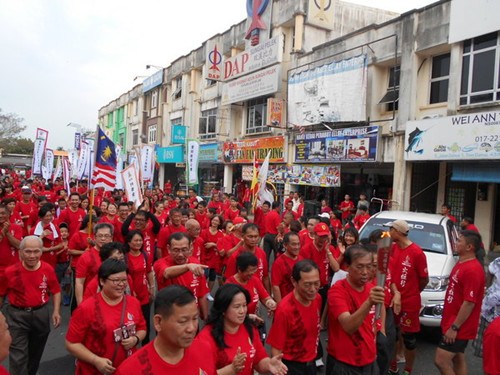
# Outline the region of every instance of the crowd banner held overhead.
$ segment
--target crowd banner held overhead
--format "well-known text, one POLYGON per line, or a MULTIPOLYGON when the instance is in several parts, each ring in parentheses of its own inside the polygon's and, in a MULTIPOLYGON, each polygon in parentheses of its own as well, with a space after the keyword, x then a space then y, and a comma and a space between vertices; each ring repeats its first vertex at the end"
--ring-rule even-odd
POLYGON ((300 125, 312 125, 327 122, 354 121, 366 121, 367 62, 367 56, 363 54, 347 59, 333 62, 311 68, 298 68, 289 75, 288 82, 288 107, 287 116, 290 123, 300 125))
POLYGON ((138 170, 136 169, 136 165, 132 163, 128 167, 121 171, 121 177, 125 193, 127 197, 128 201, 136 203, 135 204, 137 208, 142 204, 143 200, 141 186, 139 182, 138 170))
POLYGON ((36 134, 34 143, 34 147, 32 163, 32 175, 42 175, 42 169, 43 157, 45 152, 48 136, 48 131, 37 127, 36 134))
POLYGON ((187 185, 189 186, 198 185, 198 172, 199 156, 200 146, 198 141, 193 139, 187 139, 187 161, 186 165, 187 175, 187 185))
POLYGON ((254 154, 254 160, 252 168, 252 173, 251 188, 250 186, 252 201, 252 205, 255 209, 255 205, 257 200, 257 194, 259 190, 258 177, 259 173, 258 168, 258 163, 256 158, 256 154, 254 154))
POLYGON ((123 189, 123 180, 121 176, 121 173, 123 169, 123 156, 121 152, 122 148, 120 145, 116 145, 116 149, 115 147, 117 157, 117 161, 116 174, 117 178, 116 185, 116 189, 123 189))
POLYGON ((145 182, 150 182, 153 180, 154 172, 154 147, 149 145, 143 145, 141 148, 141 154, 140 158, 141 164, 141 170, 142 180, 145 182))
POLYGON ((48 137, 49 133, 47 130, 41 128, 37 128, 36 135, 36 139, 43 139, 44 141, 43 149, 45 150, 47 146, 48 137))
POLYGON ((77 132, 75 134, 74 144, 74 148, 77 150, 80 150, 81 138, 81 133, 77 132))
POLYGON ((301 163, 350 162, 370 162, 377 161, 377 155, 380 127, 376 126, 361 127, 337 129, 331 131, 311 132, 297 135, 295 145, 295 163, 301 163))
POLYGON ((54 153, 52 149, 48 149, 48 147, 45 152, 45 165, 47 170, 48 176, 49 177, 45 179, 48 180, 51 178, 51 177, 54 170, 54 153))
POLYGON ((56 182, 55 181, 57 178, 61 177, 62 173, 62 162, 61 157, 58 157, 56 166, 55 171, 52 178, 52 182, 56 182))
POLYGON ((114 143, 106 136, 100 127, 98 127, 97 136, 97 143, 95 164, 91 180, 92 188, 96 188, 101 187, 105 190, 114 190, 116 183, 116 167, 117 161, 115 147, 114 143))
POLYGON ((266 192, 266 187, 267 177, 269 169, 269 164, 271 152, 270 150, 262 164, 258 173, 259 188, 259 192, 258 194, 261 201, 266 192))
POLYGON ((77 175, 77 179, 81 181, 84 177, 86 170, 88 167, 90 155, 90 150, 89 145, 87 141, 82 141, 81 144, 80 153, 80 157, 78 158, 77 175))
POLYGON ((67 157, 63 157, 62 161, 63 167, 63 176, 64 186, 68 195, 69 196, 71 192, 70 186, 69 184, 71 179, 70 174, 70 165, 69 160, 67 157))
POLYGON ((78 159, 78 151, 76 150, 70 150, 68 153, 68 159, 70 171, 69 172, 69 177, 71 178, 75 178, 77 177, 78 159))

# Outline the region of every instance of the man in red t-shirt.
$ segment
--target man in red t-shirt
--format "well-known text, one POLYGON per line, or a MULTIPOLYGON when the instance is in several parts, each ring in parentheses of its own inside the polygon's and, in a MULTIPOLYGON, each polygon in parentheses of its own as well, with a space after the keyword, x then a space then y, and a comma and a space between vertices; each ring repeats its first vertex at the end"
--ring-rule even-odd
POLYGON ((0 204, 0 284, 4 283, 3 277, 6 268, 19 261, 18 251, 17 250, 23 235, 21 227, 15 224, 11 224, 9 218, 9 212, 6 206, 0 204))
POLYGON ((186 228, 182 224, 182 213, 180 209, 176 208, 171 209, 169 213, 170 223, 164 227, 159 231, 157 244, 157 248, 158 258, 166 257, 168 254, 167 244, 171 235, 177 232, 186 232, 186 228))
POLYGON ((453 223, 457 223, 457 222, 456 218, 452 215, 451 214, 451 207, 450 205, 445 203, 446 204, 442 204, 441 209, 441 214, 444 216, 448 217, 453 223))
POLYGON ((379 372, 376 360, 377 355, 374 329, 375 319, 375 304, 383 304, 385 296, 384 289, 369 282, 372 277, 373 255, 363 245, 352 245, 346 250, 345 259, 348 266, 348 274, 346 278, 335 283, 328 293, 328 353, 326 374, 349 373, 370 374, 379 372))
POLYGON ((60 312, 61 297, 59 284, 53 267, 41 260, 43 241, 36 236, 26 236, 20 244, 19 255, 21 261, 5 269, 5 280, 0 283, 0 308, 3 304, 4 298, 8 298, 9 304, 6 310, 7 320, 12 337, 12 345, 10 346, 9 369, 12 374, 36 374, 50 331, 50 313, 48 303, 52 294, 53 304, 52 322, 55 328, 59 327, 61 319, 60 312))
POLYGON ((288 294, 293 291, 294 288, 292 280, 292 271, 295 264, 304 258, 299 254, 300 248, 300 240, 298 235, 294 232, 289 232, 284 235, 283 244, 285 251, 272 265, 271 280, 272 289, 275 301, 278 303, 288 294))
POLYGON ((477 259, 476 254, 480 248, 481 238, 479 234, 473 231, 462 231, 456 244, 456 251, 460 259, 451 272, 444 303, 441 325, 443 335, 436 350, 435 363, 441 374, 459 374, 466 373, 467 367, 464 352, 469 340, 474 339, 477 333, 480 317, 482 301, 484 294, 485 280, 484 269, 477 259))
POLYGON ((359 231, 361 228, 366 222, 370 217, 369 213, 367 212, 369 208, 363 205, 359 207, 359 209, 360 213, 356 215, 353 221, 355 228, 359 231))
POLYGON ((186 232, 191 241, 192 245, 192 256, 198 259, 199 263, 201 260, 201 256, 202 248, 204 245, 204 240, 200 236, 201 231, 201 227, 198 221, 194 219, 190 219, 185 223, 186 232))
POLYGON ((176 232, 170 236, 169 241, 167 245, 168 255, 156 261, 153 267, 158 287, 158 291, 170 285, 181 285, 187 287, 193 294, 199 307, 202 319, 206 319, 208 315, 208 303, 206 295, 209 293, 207 282, 204 273, 207 266, 199 264, 199 260, 192 256, 192 244, 191 240, 186 233, 180 232, 176 232))
POLYGON ((172 285, 158 292, 154 304, 155 308, 153 320, 157 335, 153 341, 135 353, 121 364, 114 375, 147 374, 161 374, 170 375, 193 374, 216 375, 216 365, 209 354, 210 350, 208 345, 199 340, 192 344, 198 329, 198 311, 195 298, 187 288, 176 285, 172 285), (179 324, 182 321, 186 323, 179 324))
POLYGON ((351 199, 350 195, 346 194, 343 201, 339 204, 339 209, 340 209, 342 213, 341 217, 344 224, 355 208, 354 202, 351 199))
POLYGON ((271 203, 267 201, 265 201, 260 207, 256 207, 254 211, 254 222, 259 228, 259 233, 262 239, 264 237, 266 233, 264 223, 264 219, 270 211, 271 207, 271 203))
POLYGON ((38 206, 33 200, 32 189, 28 186, 23 186, 21 189, 21 200, 18 201, 15 208, 15 212, 18 212, 23 222, 24 230, 24 235, 28 235, 31 231, 31 227, 30 218, 38 213, 38 206))
POLYGON ((267 261, 269 264, 271 252, 273 253, 276 260, 276 245, 275 240, 278 233, 278 227, 281 223, 282 219, 279 213, 280 209, 280 203, 276 201, 271 204, 271 210, 265 216, 263 220, 264 231, 265 233, 263 241, 263 249, 265 252, 267 257, 267 261))
POLYGON ((94 226, 93 230, 95 241, 95 246, 88 249, 80 256, 76 266, 75 293, 76 301, 78 305, 82 302, 84 291, 89 281, 90 281, 97 275, 98 270, 102 263, 99 253, 102 246, 107 243, 111 242, 113 238, 113 226, 109 223, 99 223, 94 226))
POLYGON ((314 361, 317 355, 317 342, 319 341, 321 309, 321 297, 318 293, 320 283, 318 266, 311 260, 302 260, 294 265, 292 272, 293 291, 285 296, 278 305, 274 315, 274 320, 270 330, 267 342, 271 347, 271 357, 283 354, 282 362, 288 367, 288 375, 312 374, 311 369, 316 369, 314 361))
MULTIPOLYGON (((416 333, 420 331, 419 312, 420 314, 421 300, 420 294, 429 281, 426 256, 420 247, 408 239, 409 226, 407 222, 403 220, 397 220, 386 224, 390 229, 389 233, 394 242, 390 259, 389 268, 391 275, 391 291, 395 294, 399 291, 401 295, 401 306, 394 306, 395 318, 396 327, 398 325, 402 333, 406 359, 405 370, 410 374, 412 370, 416 354, 416 333)), ((390 372, 397 373, 397 364, 395 352, 390 367, 390 372)))
POLYGON ((74 234, 80 230, 80 226, 86 214, 84 210, 79 207, 81 200, 80 196, 77 192, 70 193, 69 202, 69 207, 62 211, 58 219, 59 223, 65 222, 69 228, 69 237, 71 238, 74 234))

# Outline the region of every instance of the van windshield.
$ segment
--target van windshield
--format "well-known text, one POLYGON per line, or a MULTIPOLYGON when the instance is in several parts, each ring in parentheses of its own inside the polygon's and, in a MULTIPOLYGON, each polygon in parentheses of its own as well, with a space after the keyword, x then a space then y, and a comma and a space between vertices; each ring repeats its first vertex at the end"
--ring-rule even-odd
MULTIPOLYGON (((439 225, 420 222, 407 221, 410 227, 410 230, 408 236, 410 240, 420 246, 424 251, 436 253, 447 254, 446 236, 443 227, 439 225)), ((372 231, 376 229, 388 230, 388 228, 382 225, 393 220, 373 218, 362 228, 360 235, 360 240, 367 239, 372 231)))

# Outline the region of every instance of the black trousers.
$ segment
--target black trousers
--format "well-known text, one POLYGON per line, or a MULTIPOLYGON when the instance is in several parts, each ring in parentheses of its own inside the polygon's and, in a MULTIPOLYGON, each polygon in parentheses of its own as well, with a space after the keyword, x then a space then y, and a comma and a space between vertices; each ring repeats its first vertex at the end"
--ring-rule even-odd
POLYGON ((276 256, 275 241, 276 235, 274 234, 266 233, 263 239, 263 250, 265 251, 267 258, 269 264, 271 252, 272 253, 276 256))
POLYGON ((328 355, 327 360, 326 375, 379 375, 379 370, 377 365, 375 361, 368 365, 362 366, 353 366, 337 360, 333 356, 328 355))
POLYGON ((149 343, 150 339, 150 329, 151 331, 150 325, 151 305, 150 303, 142 305, 141 304, 141 309, 145 320, 146 322, 146 335, 144 339, 143 341, 142 339, 142 346, 144 346, 149 343))
POLYGON ((37 310, 31 311, 26 311, 7 305, 6 312, 7 321, 12 339, 9 356, 9 370, 11 375, 36 375, 50 331, 50 310, 47 303, 45 306, 37 310))
POLYGON ((287 366, 288 370, 287 374, 290 375, 317 375, 317 369, 314 360, 309 362, 301 362, 293 361, 282 359, 282 362, 287 366))

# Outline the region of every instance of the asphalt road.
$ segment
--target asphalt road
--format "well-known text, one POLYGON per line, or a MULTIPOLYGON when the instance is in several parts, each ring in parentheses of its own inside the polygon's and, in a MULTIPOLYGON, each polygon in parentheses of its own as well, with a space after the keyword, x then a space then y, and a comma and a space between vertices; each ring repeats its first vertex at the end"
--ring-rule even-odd
MULTIPOLYGON (((64 347, 64 340, 68 324, 69 316, 69 307, 62 307, 63 323, 58 329, 52 330, 47 343, 41 363, 39 371, 39 375, 65 375, 74 373, 74 358, 67 353, 64 347)), ((433 363, 434 355, 437 343, 437 336, 436 331, 423 330, 419 336, 418 343, 418 352, 413 375, 426 375, 439 374, 433 363)), ((482 360, 473 355, 470 343, 466 351, 466 358, 468 366, 469 375, 482 375, 482 360)), ((323 332, 322 339, 325 349, 326 347, 324 340, 327 336, 323 332)), ((8 359, 1 364, 8 369, 8 359)), ((319 373, 323 374, 324 370, 319 373)))

